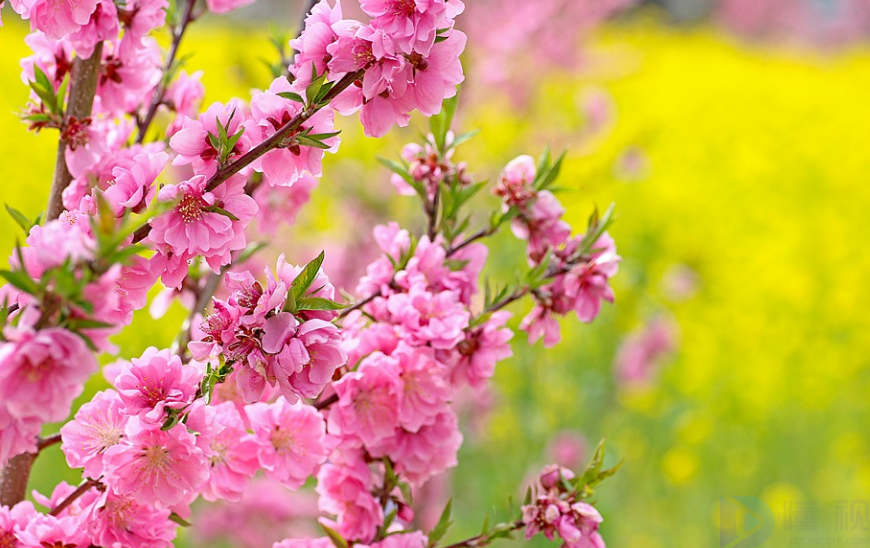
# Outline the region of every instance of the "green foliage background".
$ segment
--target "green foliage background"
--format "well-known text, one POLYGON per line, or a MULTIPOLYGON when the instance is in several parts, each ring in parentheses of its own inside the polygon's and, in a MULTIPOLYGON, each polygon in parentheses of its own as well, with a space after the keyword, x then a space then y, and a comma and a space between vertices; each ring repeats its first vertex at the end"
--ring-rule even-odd
MULTIPOLYGON (((837 501, 870 499, 869 317, 870 257, 862 247, 868 241, 870 90, 870 49, 863 47, 823 55, 794 47, 746 45, 708 28, 676 31, 646 19, 604 29, 594 38, 592 62, 581 74, 555 74, 540 82, 529 106, 520 108, 470 82, 460 123, 483 132, 461 152, 479 178, 496 177, 500 166, 519 153, 538 154, 549 139, 555 148, 572 145, 561 180, 571 221, 580 228, 594 205, 617 204, 618 220, 612 231, 625 262, 615 282, 617 301, 592 325, 564 322, 564 343, 549 353, 515 339, 515 357, 498 367, 496 401, 483 429, 466 429, 466 443, 453 478, 457 523, 450 538, 476 533, 490 507, 503 508, 507 495, 520 495, 522 479, 545 461, 544 449, 557 431, 576 430, 592 442, 607 436, 611 460, 626 459, 622 471, 599 490, 604 536, 610 546, 654 548, 718 546, 717 506, 720 495, 760 496, 777 515, 777 533, 767 546, 784 545, 793 533, 787 530, 784 509, 796 500, 820 505, 819 531, 807 535, 855 535, 837 532, 833 513, 837 501), (627 389, 616 384, 611 364, 624 336, 657 313, 673 314, 682 338, 677 354, 648 389, 627 389), (604 86, 613 96, 619 115, 607 131, 586 140, 578 99, 589 85, 604 86), (662 288, 668 270, 685 264, 698 275, 698 293, 685 301, 670 302, 662 288), (613 166, 626 147, 639 147, 649 160, 649 171, 640 181, 625 180, 613 166)), ((371 228, 343 222, 336 198, 375 208, 378 216, 412 217, 408 202, 392 198, 387 174, 374 160, 374 155, 394 156, 415 131, 397 131, 381 141, 364 138, 352 119, 345 122, 341 154, 327 161, 323 181, 301 223, 305 244, 292 240, 283 251, 301 263, 319 243, 371 228)), ((0 194, 4 201, 34 217, 44 206, 54 161, 55 135, 31 135, 13 114, 27 100, 17 61, 28 52, 22 40, 26 29, 8 19, 0 34, 0 113, 0 194)), ((249 87, 268 84, 268 73, 249 51, 271 56, 265 33, 254 29, 217 27, 204 22, 185 41, 189 70, 204 69, 209 101, 248 95, 249 87)), ((140 313, 133 328, 117 340, 125 356, 137 355, 148 345, 169 345, 183 315, 177 308, 159 323, 140 313)), ((76 482, 56 448, 39 461, 32 485, 45 492, 61 478, 76 482)), ((507 236, 493 245, 494 278, 509 279, 522 248, 507 236)), ((0 217, 0 255, 7 256, 20 232, 6 215, 0 217)))

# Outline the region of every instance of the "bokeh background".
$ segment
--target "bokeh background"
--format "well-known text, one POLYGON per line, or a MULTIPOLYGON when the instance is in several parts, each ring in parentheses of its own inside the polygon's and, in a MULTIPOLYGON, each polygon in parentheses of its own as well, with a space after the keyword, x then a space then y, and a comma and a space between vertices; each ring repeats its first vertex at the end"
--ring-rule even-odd
MULTIPOLYGON (((868 531, 838 524, 840 503, 870 499, 870 283, 870 214, 870 44, 870 4, 864 0, 660 0, 656 2, 545 0, 539 2, 470 0, 463 24, 470 36, 465 86, 456 127, 481 131, 459 154, 478 179, 495 179, 502 165, 520 153, 540 154, 546 144, 569 151, 559 186, 572 223, 581 228, 593 207, 616 203, 617 221, 611 231, 624 262, 614 282, 618 300, 591 325, 563 322, 564 343, 548 353, 516 336, 513 357, 499 365, 491 392, 466 396, 460 467, 428 488, 422 520, 431 519, 452 490, 457 519, 449 539, 476 534, 487 512, 506 516, 508 494, 520 499, 531 473, 546 462, 582 463, 599 439, 607 438, 610 464, 624 458, 623 470, 598 491, 605 540, 616 548, 691 548, 719 545, 719 496, 758 496, 776 515, 776 532, 766 546, 785 546, 795 539, 868 538, 868 531), (816 524, 800 523, 809 507, 816 524)), ((327 272, 349 286, 374 253, 369 229, 390 216, 421 227, 415 204, 396 195, 375 155, 392 157, 427 126, 417 119, 381 140, 365 139, 354 120, 344 120, 341 154, 327 159, 323 179, 295 228, 282 235, 274 249, 301 263, 325 247, 327 272)), ((244 8, 233 19, 205 17, 182 43, 189 71, 203 70, 208 102, 247 95, 252 87, 267 87, 277 54, 268 39, 279 31, 292 32, 300 17, 298 1, 244 8)), ((15 115, 28 97, 19 75, 26 30, 6 7, 0 38, 0 199, 33 217, 44 207, 54 162, 55 136, 30 134, 15 115)), ((305 532, 316 503, 304 493, 290 497, 265 485, 241 509, 201 507, 200 521, 178 541, 182 546, 269 546, 284 524, 305 532)), ((127 358, 151 345, 168 346, 185 315, 178 306, 156 321, 144 310, 118 342, 127 358)), ((46 493, 58 480, 79 481, 55 447, 37 465, 32 486, 46 493)), ((493 240, 491 279, 510 280, 523 248, 508 235, 493 240)), ((8 217, 0 215, 0 255, 8 256, 18 230, 8 217)), ((480 209, 496 202, 483 196, 480 209)), ((527 310, 517 307, 515 325, 527 310)))

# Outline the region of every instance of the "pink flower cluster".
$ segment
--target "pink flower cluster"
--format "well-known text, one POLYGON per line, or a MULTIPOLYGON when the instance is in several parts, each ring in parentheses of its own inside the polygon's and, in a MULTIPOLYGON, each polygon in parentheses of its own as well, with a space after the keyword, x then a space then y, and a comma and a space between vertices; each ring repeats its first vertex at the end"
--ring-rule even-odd
MULTIPOLYGON (((266 268, 266 286, 261 285, 249 272, 228 274, 227 286, 232 292, 227 301, 215 300, 213 313, 204 319, 201 327, 203 337, 189 346, 198 359, 209 360, 221 355, 236 368, 234 378, 245 401, 254 402, 261 400, 267 387, 276 387, 288 401, 294 402, 301 398, 316 398, 332 378, 335 370, 346 362, 347 356, 342 348, 339 330, 331 321, 339 313, 328 310, 287 311, 288 294, 303 269, 286 263, 282 254, 278 261, 276 273, 266 268)), ((319 271, 311 284, 314 289, 308 297, 332 300, 335 292, 326 275, 319 271)))
POLYGON ((600 514, 591 504, 575 499, 575 494, 567 489, 564 482, 573 478, 574 474, 569 470, 553 464, 542 470, 540 477, 539 493, 533 502, 522 507, 522 520, 526 527, 526 538, 530 539, 540 533, 551 540, 558 535, 564 542, 565 548, 604 548, 605 544, 598 530, 602 518, 600 514))
POLYGON ((309 81, 313 69, 318 74, 329 73, 329 80, 336 81, 348 74, 363 70, 365 74, 335 100, 334 108, 345 116, 360 109, 362 124, 368 136, 383 136, 395 124, 406 126, 414 109, 428 116, 439 113, 443 99, 454 96, 458 85, 464 78, 459 58, 466 45, 466 35, 454 28, 454 18, 465 10, 461 0, 360 0, 361 9, 372 18, 368 24, 343 18, 340 3, 331 8, 325 0, 321 0, 306 20, 304 33, 290 44, 297 52, 291 71, 299 81, 309 81))
MULTIPOLYGON (((292 404, 281 397, 271 404, 263 403, 240 407, 231 402, 206 407, 198 395, 203 371, 198 363, 183 364, 178 356, 151 348, 140 357, 113 367, 113 389, 101 392, 79 409, 74 419, 61 429, 62 447, 71 468, 83 468, 86 476, 100 481, 70 507, 58 513, 55 528, 69 522, 57 535, 66 544, 79 545, 71 531, 81 535, 81 545, 124 546, 156 548, 170 546, 175 532, 168 515, 190 516, 189 506, 199 495, 208 500, 239 500, 254 475, 262 469, 269 478, 295 490, 325 462, 327 454, 326 423, 316 409, 300 403, 292 404)), ((60 488, 46 505, 54 509, 70 492, 60 488)), ((12 530, 23 544, 27 531, 12 530)), ((43 517, 29 519, 28 528, 43 517)), ((38 531, 42 540, 48 532, 38 531)))
POLYGON ((606 232, 590 243, 586 235, 571 236, 571 226, 562 218, 565 210, 549 190, 535 188, 537 168, 533 159, 527 156, 520 156, 509 163, 502 174, 495 193, 502 198, 503 211, 514 209, 519 213, 512 219, 512 228, 515 236, 528 241, 528 256, 530 264, 536 265, 549 258, 548 268, 552 281, 532 291, 537 306, 522 320, 521 329, 528 331, 530 343, 543 337, 545 347, 555 346, 562 338, 556 316, 568 314, 573 310, 581 321, 590 322, 599 314, 602 301, 614 302, 614 294, 607 282, 617 273, 620 260, 613 240, 606 232))

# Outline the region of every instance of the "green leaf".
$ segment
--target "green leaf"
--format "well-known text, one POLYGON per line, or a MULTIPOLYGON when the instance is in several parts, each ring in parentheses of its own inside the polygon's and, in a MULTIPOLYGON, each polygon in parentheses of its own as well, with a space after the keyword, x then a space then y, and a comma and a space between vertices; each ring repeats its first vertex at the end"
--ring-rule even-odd
POLYGON ((562 164, 568 150, 562 152, 556 161, 545 173, 536 184, 535 189, 540 190, 547 189, 557 178, 561 169, 562 164))
POLYGON ((169 520, 183 527, 188 527, 192 526, 192 524, 183 519, 183 518, 174 512, 172 512, 169 517, 169 520))
POLYGON ((16 288, 28 294, 35 296, 39 294, 39 287, 29 275, 22 271, 0 270, 0 277, 4 278, 9 283, 16 288))
POLYGON ((33 225, 33 223, 22 213, 6 204, 5 207, 8 213, 23 230, 28 234, 33 225))
POLYGON ((279 92, 277 96, 287 99, 303 104, 305 104, 305 100, 298 93, 286 91, 284 92, 279 92))
POLYGON ((38 65, 34 64, 33 67, 34 71, 35 81, 30 83, 30 86, 40 98, 45 106, 53 113, 58 114, 63 114, 59 107, 53 85, 47 76, 38 65))
POLYGON ((297 136, 296 139, 299 145, 311 147, 320 149, 325 150, 332 148, 333 145, 326 144, 320 141, 301 136, 297 136))
POLYGON ((459 94, 457 90, 457 94, 454 97, 444 100, 440 113, 430 118, 430 125, 435 142, 438 149, 442 154, 446 152, 445 144, 446 140, 446 136, 452 123, 458 104, 459 94))
POLYGON ((325 252, 322 251, 316 258, 307 264, 296 278, 291 284, 289 291, 293 296, 296 301, 308 290, 315 279, 321 267, 325 257, 325 252))
POLYGON ((101 329, 114 327, 113 325, 108 323, 86 318, 71 318, 66 321, 67 327, 72 330, 91 329, 101 329))
POLYGON ((453 522, 450 520, 452 508, 452 497, 448 502, 443 511, 438 522, 428 535, 429 541, 429 547, 434 546, 437 542, 441 540, 446 533, 453 522))
POLYGON ((308 297, 297 300, 295 310, 296 312, 307 311, 334 311, 343 310, 349 306, 327 299, 318 297, 308 297))
POLYGON ((402 495, 404 502, 409 505, 413 505, 413 501, 412 492, 410 485, 406 482, 400 482, 398 486, 402 495))
POLYGON ((179 415, 177 410, 169 410, 169 416, 161 427, 161 431, 167 431, 169 430, 179 423, 179 415))
POLYGON ((65 111, 65 101, 67 90, 69 84, 70 78, 69 74, 66 74, 63 79, 58 89, 56 96, 60 108, 61 114, 65 111))
POLYGON ((322 523, 320 523, 321 528, 323 529, 332 542, 336 548, 348 548, 348 543, 338 532, 327 526, 322 523))
POLYGON ((213 206, 204 209, 208 211, 220 214, 225 216, 229 218, 234 221, 239 221, 238 217, 237 217, 228 211, 218 206, 213 206))
POLYGON ((471 131, 463 133, 455 137, 451 144, 451 148, 455 148, 477 135, 480 131, 480 129, 476 129, 471 131))

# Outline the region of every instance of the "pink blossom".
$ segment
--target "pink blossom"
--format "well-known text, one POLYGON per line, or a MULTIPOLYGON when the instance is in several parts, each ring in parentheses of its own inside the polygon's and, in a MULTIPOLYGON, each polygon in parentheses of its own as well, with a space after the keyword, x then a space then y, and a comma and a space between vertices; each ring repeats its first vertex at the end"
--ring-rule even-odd
POLYGON ((319 538, 287 539, 273 544, 272 548, 333 548, 333 543, 329 537, 321 537, 319 538))
POLYGON ((242 416, 232 402, 225 402, 213 407, 215 414, 214 420, 217 432, 209 432, 207 456, 210 466, 209 482, 202 491, 203 498, 210 501, 221 499, 238 502, 249 485, 251 479, 259 468, 257 458, 258 445, 254 439, 249 436, 244 424, 242 416))
POLYGON ((421 427, 415 434, 402 429, 397 429, 392 437, 384 439, 370 450, 373 457, 388 456, 395 464, 396 472, 416 485, 421 485, 433 476, 457 465, 457 452, 464 439, 458 428, 457 419, 452 410, 448 408, 434 418, 432 424, 421 427))
POLYGON ((98 393, 78 410, 74 419, 61 428, 62 444, 61 448, 66 456, 67 463, 73 468, 83 468, 86 476, 96 478, 103 474, 103 454, 109 448, 119 443, 122 439, 127 418, 123 413, 123 404, 115 390, 107 390, 98 393))
POLYGON ((432 46, 431 50, 426 57, 411 55, 410 62, 414 67, 414 77, 413 90, 417 109, 426 116, 431 116, 440 112, 443 100, 456 95, 456 88, 464 79, 460 56, 466 47, 467 37, 463 32, 455 30, 447 35, 445 40, 432 46))
POLYGON ((316 496, 313 492, 305 490, 294 492, 280 484, 260 476, 255 479, 244 493, 241 501, 231 504, 208 505, 200 508, 190 530, 191 538, 195 540, 196 545, 205 546, 222 543, 227 543, 240 548, 264 548, 285 537, 298 537, 318 534, 323 532, 315 523, 318 513, 316 496))
POLYGON ((126 426, 123 442, 107 449, 104 454, 105 482, 120 495, 131 495, 141 504, 169 507, 184 502, 191 494, 195 494, 206 485, 209 475, 207 462, 202 450, 196 446, 196 439, 182 424, 162 432, 160 424, 143 423, 138 417, 131 417, 126 426))
POLYGON ((268 235, 274 236, 282 225, 292 225, 303 206, 307 204, 318 181, 315 177, 306 172, 290 187, 282 186, 259 185, 254 191, 252 195, 258 206, 258 212, 256 218, 258 229, 268 235))
POLYGON ((29 521, 36 518, 37 512, 30 501, 23 501, 11 507, 4 505, 0 506, 0 546, 12 548, 20 548, 21 545, 17 537, 16 533, 26 528, 29 521))
POLYGON ((296 38, 290 41, 289 45, 297 52, 294 58, 295 71, 311 62, 319 75, 327 71, 327 63, 331 60, 331 56, 328 52, 327 47, 338 38, 331 26, 343 20, 340 2, 336 0, 334 7, 330 8, 328 2, 322 1, 315 4, 310 13, 305 19, 304 31, 296 38))
POLYGON ((126 33, 135 38, 143 38, 153 30, 163 26, 165 23, 167 11, 169 4, 167 0, 128 0, 124 6, 125 10, 122 12, 126 33))
POLYGON ((346 355, 340 347, 341 338, 336 326, 326 321, 314 319, 299 324, 290 313, 282 312, 266 321, 264 328, 263 350, 276 355, 273 369, 274 375, 283 394, 289 401, 296 401, 299 396, 312 398, 317 396, 331 379, 335 369, 346 361, 346 355))
POLYGON ((428 344, 434 348, 447 349, 454 347, 463 337, 463 331, 468 325, 470 313, 455 297, 452 291, 444 291, 434 294, 415 286, 407 293, 400 293, 389 296, 386 301, 386 307, 392 321, 404 331, 410 344, 417 346, 428 344))
POLYGON ((57 517, 51 515, 38 513, 28 519, 26 526, 21 527, 16 536, 22 548, 41 548, 59 546, 74 548, 87 548, 91 543, 87 537, 86 530, 80 519, 71 516, 57 517))
POLYGON ((542 337, 545 348, 553 347, 561 341, 560 327, 551 309, 538 303, 528 315, 524 317, 520 325, 520 329, 528 332, 528 338, 529 344, 533 344, 542 337))
POLYGON ((78 56, 84 59, 91 57, 97 44, 104 41, 117 39, 120 31, 120 24, 118 18, 118 11, 113 2, 97 2, 96 8, 92 13, 88 22, 78 30, 70 34, 67 39, 72 43, 78 56))
POLYGON ((154 347, 148 347, 140 358, 133 358, 130 364, 123 366, 119 374, 113 381, 119 396, 125 407, 124 411, 126 415, 137 416, 146 421, 151 422, 163 421, 166 409, 181 410, 192 401, 197 390, 202 374, 196 367, 183 365, 179 356, 167 350, 158 350, 154 347))
POLYGON ((617 273, 621 258, 616 253, 616 248, 613 240, 605 231, 593 245, 594 249, 590 260, 576 266, 566 275, 565 288, 566 296, 574 301, 573 307, 581 321, 589 323, 597 316, 600 310, 602 301, 613 302, 615 297, 612 289, 608 284, 609 279, 617 273))
POLYGON ((238 8, 252 4, 256 0, 207 0, 207 5, 209 10, 215 13, 222 14, 227 13, 238 8))
POLYGON ((513 331, 509 328, 505 327, 507 320, 511 317, 511 313, 504 311, 497 311, 482 325, 466 332, 466 339, 459 343, 456 349, 458 356, 451 372, 452 383, 457 386, 464 382, 476 389, 482 389, 486 381, 493 376, 497 362, 512 356, 512 351, 509 342, 513 337, 513 331))
POLYGON ((615 368, 618 379, 626 383, 645 383, 654 375, 665 357, 675 350, 676 342, 676 327, 664 317, 657 317, 637 331, 628 336, 620 346, 615 359, 615 368))
POLYGON ((109 187, 105 190, 104 195, 118 218, 127 210, 140 214, 147 206, 156 193, 155 182, 157 178, 163 170, 169 158, 167 154, 161 151, 154 154, 140 153, 133 158, 133 165, 128 167, 119 166, 114 168, 112 174, 114 178, 109 187))
POLYGON ((97 0, 88 0, 73 3, 61 0, 41 0, 34 2, 13 2, 12 7, 26 19, 31 19, 31 30, 39 30, 46 34, 50 39, 58 40, 78 30, 88 23, 91 15, 97 7, 97 0))
POLYGON ((503 199, 503 211, 507 211, 511 207, 517 207, 524 211, 530 202, 536 198, 537 194, 532 185, 536 177, 537 168, 535 160, 530 156, 522 155, 509 162, 501 174, 498 185, 492 192, 503 199))
MULTIPOLYGON (((35 453, 37 449, 37 438, 40 434, 42 423, 38 418, 32 417, 18 419, 9 414, 4 405, 0 405, 0 466, 4 465, 10 458, 25 452, 35 453)), ((0 540, 2 540, 2 533, 0 533, 0 540)))
POLYGON ((605 544, 598 531, 602 518, 596 509, 587 503, 583 502, 574 502, 571 496, 566 499, 559 496, 559 487, 555 487, 540 495, 533 503, 522 507, 523 521, 526 525, 526 538, 529 539, 542 531, 546 537, 551 540, 557 535, 563 540, 567 548, 605 548, 605 544))
POLYGON ((403 391, 398 416, 401 427, 410 432, 417 432, 425 425, 430 425, 435 422, 441 412, 445 411, 454 392, 446 381, 446 366, 436 361, 431 352, 426 352, 426 348, 416 349, 401 343, 391 356, 397 359, 401 372, 403 391))
POLYGON ((367 445, 371 445, 388 436, 392 435, 398 422, 402 390, 401 371, 395 358, 379 353, 373 353, 364 359, 356 370, 345 375, 333 385, 340 400, 331 407, 328 417, 329 430, 331 434, 357 438, 367 445))
POLYGON ((154 38, 147 36, 139 38, 127 33, 119 42, 106 42, 103 51, 103 63, 98 82, 97 94, 99 99, 95 104, 94 111, 115 114, 121 114, 136 110, 150 90, 160 81, 162 60, 159 46, 154 38))
POLYGON ((35 418, 45 422, 59 421, 66 418, 73 400, 82 392, 85 380, 98 369, 97 362, 81 337, 61 328, 50 328, 38 331, 19 327, 18 329, 6 328, 3 335, 10 341, 0 346, 0 400, 10 415, 17 419, 35 418))
POLYGON ((383 509, 371 492, 374 487, 372 473, 362 458, 361 451, 344 451, 334 452, 329 463, 322 467, 317 477, 317 492, 320 496, 319 507, 325 513, 335 515, 338 523, 324 520, 330 526, 336 528, 344 538, 365 543, 371 541, 384 520, 383 509))
MULTIPOLYGON (((175 132, 169 141, 170 147, 178 153, 172 165, 185 165, 192 164, 195 173, 207 176, 213 175, 217 171, 218 152, 211 143, 208 135, 213 135, 216 139, 220 134, 218 123, 226 128, 228 137, 246 129, 243 104, 237 100, 232 100, 225 105, 218 102, 214 103, 196 119, 185 117, 181 129, 175 132)), ((245 131, 238 140, 228 159, 232 159, 243 154, 253 146, 249 132, 245 131)))
POLYGON ((158 192, 158 200, 165 202, 178 200, 178 204, 173 210, 152 220, 148 239, 159 246, 166 246, 177 254, 177 260, 185 260, 196 255, 203 255, 213 271, 218 272, 222 265, 229 264, 232 251, 243 249, 246 244, 244 228, 257 211, 256 203, 244 193, 245 177, 234 177, 220 185, 212 191, 206 191, 207 180, 204 176, 198 175, 178 185, 166 185, 158 192))
POLYGON ((93 544, 108 548, 170 548, 176 536, 177 525, 169 519, 170 510, 140 503, 134 495, 119 495, 107 489, 100 495, 87 519, 87 528, 93 544))
MULTIPOLYGON (((312 135, 322 135, 334 133, 334 115, 331 109, 321 109, 290 135, 286 140, 286 144, 267 153, 254 164, 256 169, 263 173, 270 186, 291 186, 306 172, 316 177, 320 176, 322 172, 323 149, 302 144, 295 139, 296 135, 307 130, 312 135)), ((266 92, 255 94, 251 101, 251 114, 259 129, 261 140, 270 137, 302 111, 302 104, 277 95, 286 92, 294 92, 304 94, 304 90, 290 84, 284 76, 274 80, 266 92)), ((335 136, 322 139, 329 152, 337 151, 339 139, 335 136)))
POLYGON ((326 429, 323 418, 317 410, 310 406, 299 403, 291 404, 283 398, 279 398, 274 404, 258 403, 247 405, 246 411, 259 447, 257 454, 260 465, 266 472, 266 476, 279 482, 291 489, 299 489, 311 475, 315 473, 325 461, 328 453, 325 443, 326 429))
POLYGON ((372 17, 372 25, 381 30, 391 38, 398 52, 406 54, 419 53, 427 56, 435 41, 437 31, 441 28, 448 28, 452 25, 447 16, 453 17, 462 11, 462 3, 457 0, 453 0, 449 2, 454 9, 448 12, 446 0, 361 0, 360 5, 365 12, 372 17))
POLYGON ((186 71, 181 70, 166 92, 165 102, 177 115, 167 130, 167 135, 171 137, 182 128, 185 119, 195 117, 205 93, 205 88, 201 81, 203 71, 197 71, 189 76, 186 71))
POLYGON ((390 534, 382 540, 371 544, 371 548, 425 548, 428 544, 428 537, 420 531, 414 531, 409 533, 397 534, 390 534))

